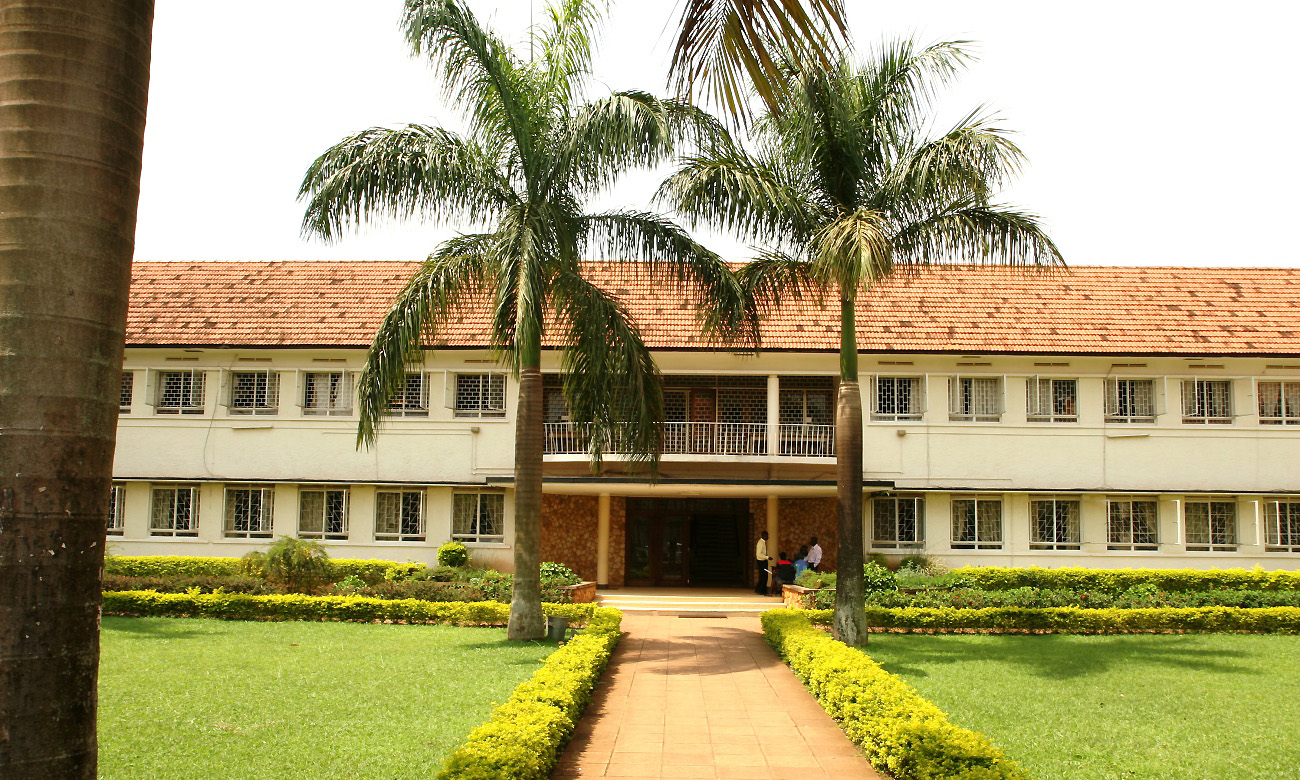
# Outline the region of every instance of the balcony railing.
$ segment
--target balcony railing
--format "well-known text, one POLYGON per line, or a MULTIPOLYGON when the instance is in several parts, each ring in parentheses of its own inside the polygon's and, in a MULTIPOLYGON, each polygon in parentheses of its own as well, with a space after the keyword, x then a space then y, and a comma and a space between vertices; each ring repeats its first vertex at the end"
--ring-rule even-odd
MULTIPOLYGON (((664 454, 765 455, 769 453, 767 437, 768 425, 759 423, 669 422, 664 425, 664 454)), ((834 455, 834 428, 829 425, 780 425, 779 430, 779 454, 785 456, 830 457, 834 455)), ((590 425, 561 422, 544 424, 544 453, 549 454, 585 454, 589 449, 590 425)))

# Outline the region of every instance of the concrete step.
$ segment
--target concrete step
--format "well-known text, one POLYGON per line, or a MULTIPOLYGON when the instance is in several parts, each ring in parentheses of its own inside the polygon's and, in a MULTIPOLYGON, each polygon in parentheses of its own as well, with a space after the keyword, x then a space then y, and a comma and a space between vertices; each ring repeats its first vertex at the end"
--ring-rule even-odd
POLYGON ((710 613, 715 614, 753 614, 781 606, 780 597, 747 596, 713 593, 694 595, 683 594, 680 590, 658 593, 641 591, 628 593, 612 592, 599 593, 596 600, 600 605, 619 609, 625 612, 652 613, 661 615, 710 613))

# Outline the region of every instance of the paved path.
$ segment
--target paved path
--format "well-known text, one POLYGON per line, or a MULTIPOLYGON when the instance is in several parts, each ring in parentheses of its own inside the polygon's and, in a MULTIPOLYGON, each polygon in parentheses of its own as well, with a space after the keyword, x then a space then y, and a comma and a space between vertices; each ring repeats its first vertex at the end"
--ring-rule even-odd
POLYGON ((592 777, 805 779, 809 778, 880 779, 865 759, 787 667, 764 642, 757 617, 746 615, 701 618, 629 613, 623 619, 624 636, 552 778, 558 780, 592 777))

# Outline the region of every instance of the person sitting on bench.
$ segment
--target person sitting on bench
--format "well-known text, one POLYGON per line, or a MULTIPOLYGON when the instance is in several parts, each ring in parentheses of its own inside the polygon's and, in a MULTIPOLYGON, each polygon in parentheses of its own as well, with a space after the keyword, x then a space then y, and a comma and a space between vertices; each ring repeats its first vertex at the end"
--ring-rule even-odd
POLYGON ((793 584, 796 577, 794 564, 788 558, 786 552, 780 552, 776 565, 773 568, 773 595, 780 595, 782 591, 781 586, 784 584, 793 584))

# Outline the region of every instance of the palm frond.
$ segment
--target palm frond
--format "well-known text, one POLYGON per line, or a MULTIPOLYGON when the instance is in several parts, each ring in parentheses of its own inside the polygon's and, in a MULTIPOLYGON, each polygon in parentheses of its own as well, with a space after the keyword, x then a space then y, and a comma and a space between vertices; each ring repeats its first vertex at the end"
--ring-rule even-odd
POLYGON ((806 258, 794 256, 770 249, 758 253, 754 259, 737 268, 736 274, 747 293, 764 312, 780 307, 787 299, 799 300, 805 297, 815 298, 819 303, 823 300, 825 291, 814 274, 812 265, 806 258))
POLYGON ((584 0, 560 0, 547 6, 543 28, 530 31, 533 49, 541 52, 541 64, 545 67, 544 92, 553 97, 563 106, 568 106, 576 99, 584 78, 590 71, 594 35, 600 25, 602 9, 608 4, 584 0))
POLYGON ((819 230, 810 245, 811 275, 824 286, 836 285, 842 298, 852 299, 860 287, 888 277, 894 272, 894 266, 891 227, 887 218, 879 212, 862 209, 845 215, 819 230))
POLYGON ((598 467, 604 452, 626 453, 634 462, 656 466, 660 450, 663 391, 657 368, 639 330, 620 301, 567 267, 554 278, 554 315, 565 331, 562 358, 565 396, 574 422, 591 425, 589 448, 593 469, 598 467))
POLYGON ((752 116, 747 97, 751 88, 770 111, 777 111, 785 83, 780 77, 777 64, 784 51, 824 66, 835 60, 848 36, 842 0, 700 0, 687 0, 679 25, 680 30, 670 67, 670 82, 677 94, 689 100, 698 91, 742 123, 752 116))
POLYGON ((482 294, 493 274, 492 259, 495 254, 497 237, 493 234, 474 234, 455 237, 443 243, 425 262, 399 294, 380 326, 367 353, 366 363, 359 378, 358 399, 360 417, 357 446, 372 446, 390 400, 404 385, 407 368, 421 352, 423 340, 434 336, 438 327, 459 307, 467 307, 482 294))
POLYGON ((920 266, 971 262, 1048 269, 1063 267, 1065 262, 1058 248, 1040 225, 1036 216, 1030 213, 970 202, 954 204, 948 209, 922 220, 903 226, 894 238, 895 262, 901 267, 915 268, 920 266))
POLYGON ((992 118, 971 113, 943 136, 924 143, 904 154, 877 195, 882 208, 888 203, 903 207, 900 212, 916 214, 915 208, 922 209, 967 198, 985 203, 995 190, 1019 171, 1024 160, 1023 153, 1008 136, 1007 131, 994 126, 992 118))
POLYGON ((488 150, 443 129, 416 124, 394 129, 375 127, 341 140, 316 159, 305 174, 298 195, 308 200, 302 231, 333 241, 344 230, 358 227, 366 221, 385 217, 406 218, 418 215, 439 221, 454 220, 481 222, 499 213, 514 196, 507 181, 497 173, 497 162, 488 150))

